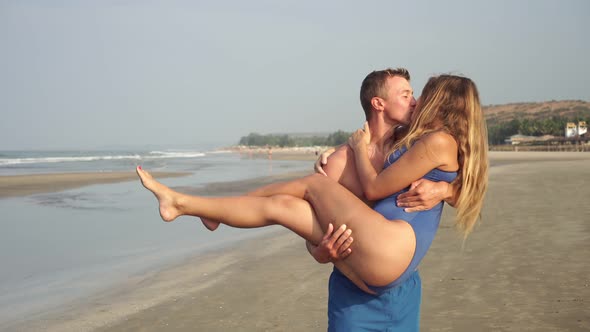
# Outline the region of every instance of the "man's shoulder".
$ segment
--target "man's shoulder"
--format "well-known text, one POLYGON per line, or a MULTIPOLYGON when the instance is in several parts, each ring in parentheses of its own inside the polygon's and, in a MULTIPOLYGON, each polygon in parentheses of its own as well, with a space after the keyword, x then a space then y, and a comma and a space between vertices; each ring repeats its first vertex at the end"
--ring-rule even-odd
POLYGON ((354 161, 350 159, 352 156, 352 151, 348 145, 344 145, 337 148, 334 153, 331 154, 328 159, 328 163, 325 165, 324 170, 328 175, 330 177, 334 179, 339 181, 346 169, 351 169, 346 165, 349 164, 354 163, 354 161))
POLYGON ((350 153, 352 152, 352 150, 349 145, 345 144, 338 147, 332 155, 333 156, 340 158, 345 157, 350 153))
POLYGON ((349 156, 353 153, 352 149, 347 145, 345 145, 338 147, 334 152, 334 153, 330 155, 328 164, 333 163, 341 164, 345 164, 348 160, 349 156))

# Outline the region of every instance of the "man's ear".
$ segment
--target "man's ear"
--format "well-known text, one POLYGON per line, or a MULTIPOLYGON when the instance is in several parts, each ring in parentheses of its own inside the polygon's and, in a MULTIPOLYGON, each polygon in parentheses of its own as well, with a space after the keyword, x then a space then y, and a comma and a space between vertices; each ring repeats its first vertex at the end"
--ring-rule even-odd
POLYGON ((382 98, 377 97, 373 97, 371 100, 371 102, 372 108, 378 111, 383 111, 384 109, 384 102, 382 98))

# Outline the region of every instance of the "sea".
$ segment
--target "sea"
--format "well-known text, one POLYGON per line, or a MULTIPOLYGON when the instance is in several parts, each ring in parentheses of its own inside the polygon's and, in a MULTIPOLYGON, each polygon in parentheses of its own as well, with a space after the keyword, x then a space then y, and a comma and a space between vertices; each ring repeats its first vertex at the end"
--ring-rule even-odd
MULTIPOLYGON (((234 229, 222 226, 215 232, 207 231, 196 217, 182 217, 171 223, 163 223, 159 217, 155 198, 136 181, 94 185, 66 191, 0 199, 0 327, 12 324, 24 317, 32 317, 118 285, 128 279, 176 264, 190 257, 221 248, 231 243, 264 234, 268 229, 234 229)), ((209 183, 242 180, 313 169, 310 161, 284 161, 252 158, 248 155, 208 146, 186 149, 128 149, 64 151, 0 151, 0 176, 51 173, 133 171, 138 164, 150 171, 188 172, 189 176, 160 179, 165 185, 201 187, 209 183)))

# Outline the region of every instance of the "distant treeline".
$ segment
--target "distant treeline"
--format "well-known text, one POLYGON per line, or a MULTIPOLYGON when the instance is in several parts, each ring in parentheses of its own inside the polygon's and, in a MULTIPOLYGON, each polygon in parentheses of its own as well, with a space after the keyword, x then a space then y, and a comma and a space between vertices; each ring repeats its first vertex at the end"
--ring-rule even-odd
POLYGON ((561 137, 565 136, 565 127, 568 122, 573 122, 578 123, 578 119, 573 119, 564 117, 555 116, 545 119, 516 119, 506 122, 494 124, 492 121, 488 121, 488 134, 489 144, 496 145, 505 144, 506 139, 513 135, 519 134, 529 136, 541 136, 546 135, 561 136, 561 137))
MULTIPOLYGON (((590 119, 590 113, 588 117, 572 119, 571 117, 554 116, 550 118, 542 119, 535 119, 519 118, 506 122, 498 122, 493 119, 488 119, 488 136, 489 144, 494 145, 498 145, 505 144, 505 140, 513 135, 519 134, 529 136, 536 136, 551 135, 559 137, 565 136, 565 131, 566 123, 570 122, 587 121, 590 119)), ((312 146, 336 146, 346 142, 351 133, 340 130, 325 136, 311 136, 307 137, 299 136, 293 136, 286 134, 275 134, 263 135, 255 133, 250 134, 241 138, 239 142, 240 145, 255 146, 303 147, 312 146)))
MULTIPOLYGON (((559 137, 565 137, 565 131, 566 123, 571 122, 586 121, 590 120, 590 109, 585 102, 579 101, 573 101, 581 104, 565 107, 557 107, 545 106, 532 113, 527 112, 531 109, 534 109, 537 104, 526 104, 514 106, 515 110, 511 112, 507 112, 503 114, 493 114, 486 117, 488 132, 489 143, 493 145, 498 145, 505 144, 505 140, 513 135, 519 134, 529 136, 536 136, 551 135, 559 137)), ((552 101, 551 103, 560 103, 552 101)))
POLYGON ((273 134, 263 135, 256 133, 251 133, 247 136, 242 136, 239 142, 240 145, 254 146, 268 146, 289 147, 328 146, 334 146, 342 144, 346 142, 351 133, 339 130, 326 136, 311 136, 307 137, 299 136, 292 136, 285 134, 273 134))

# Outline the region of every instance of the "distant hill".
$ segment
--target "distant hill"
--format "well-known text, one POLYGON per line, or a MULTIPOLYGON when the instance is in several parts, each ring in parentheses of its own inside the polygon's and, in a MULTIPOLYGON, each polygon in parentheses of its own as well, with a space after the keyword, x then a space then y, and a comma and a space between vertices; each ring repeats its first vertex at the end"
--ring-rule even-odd
MULTIPOLYGON (((517 103, 482 106, 487 121, 489 142, 493 145, 500 145, 505 144, 505 140, 511 136, 517 134, 529 136, 539 136, 550 135, 558 137, 565 135, 566 122, 590 121, 590 102, 578 100, 567 100, 565 101, 551 101, 535 103, 517 103)), ((283 147, 296 146, 335 146, 347 141, 350 133, 341 130, 331 133, 295 133, 269 134, 265 135, 254 133, 241 137, 239 144, 251 146, 279 146, 283 147)))
POLYGON ((585 101, 577 100, 570 101, 550 101, 538 103, 516 103, 500 105, 492 105, 483 107, 483 111, 486 117, 488 129, 488 136, 490 144, 495 145, 505 144, 505 140, 512 135, 519 134, 529 136, 540 136, 549 135, 557 137, 564 137, 566 124, 569 122, 574 122, 583 121, 590 122, 590 103, 585 101))
POLYGON ((484 106, 483 109, 488 125, 493 125, 514 120, 515 119, 521 120, 525 119, 532 120, 543 120, 555 117, 565 118, 574 121, 581 120, 590 121, 590 102, 579 100, 567 100, 565 101, 551 101, 536 103, 515 103, 499 105, 492 105, 484 106))

